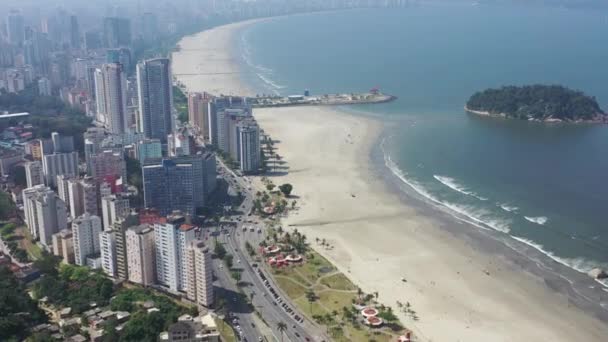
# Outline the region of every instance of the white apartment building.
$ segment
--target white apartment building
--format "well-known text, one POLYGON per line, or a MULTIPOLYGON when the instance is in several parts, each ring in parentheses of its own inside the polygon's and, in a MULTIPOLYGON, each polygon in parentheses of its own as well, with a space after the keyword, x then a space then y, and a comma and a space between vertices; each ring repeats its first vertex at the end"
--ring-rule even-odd
POLYGON ((96 254, 100 252, 100 246, 99 235, 102 230, 101 227, 101 219, 97 216, 86 213, 74 219, 72 223, 72 230, 74 247, 75 263, 82 266, 87 265, 87 257, 96 254))
POLYGON ((214 300, 211 253, 202 241, 192 241, 186 252, 185 264, 187 269, 187 277, 186 290, 187 298, 195 302, 200 306, 209 307, 213 305, 214 300))
POLYGON ((52 235, 67 227, 67 209, 65 204, 52 189, 43 185, 37 185, 31 188, 24 189, 22 193, 24 210, 24 215, 25 221, 29 228, 31 234, 34 238, 38 238, 43 245, 50 249, 52 242, 52 235))
POLYGON ((128 198, 124 198, 119 195, 110 195, 102 197, 101 202, 102 211, 103 225, 106 230, 110 229, 115 221, 119 218, 124 218, 129 214, 130 210, 130 206, 128 198))
POLYGON ((117 273, 116 254, 116 247, 115 232, 106 230, 99 233, 100 252, 101 260, 101 267, 104 272, 111 277, 116 277, 117 273))

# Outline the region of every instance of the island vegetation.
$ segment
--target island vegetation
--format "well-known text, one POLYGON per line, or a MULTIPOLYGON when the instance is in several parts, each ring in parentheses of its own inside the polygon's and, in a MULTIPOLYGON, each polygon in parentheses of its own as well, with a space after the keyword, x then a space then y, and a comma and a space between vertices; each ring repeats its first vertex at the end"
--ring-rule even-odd
POLYGON ((552 122, 601 122, 608 123, 608 116, 601 109, 595 98, 586 95, 580 91, 574 90, 558 85, 528 85, 523 87, 513 86, 506 86, 496 89, 486 89, 471 96, 466 105, 465 110, 475 114, 495 116, 535 121, 552 122))

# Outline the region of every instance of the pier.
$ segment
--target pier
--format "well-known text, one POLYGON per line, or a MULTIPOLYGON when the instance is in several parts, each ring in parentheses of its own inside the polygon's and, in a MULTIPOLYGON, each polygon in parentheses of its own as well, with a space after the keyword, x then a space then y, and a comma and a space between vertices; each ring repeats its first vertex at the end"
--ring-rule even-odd
POLYGON ((365 104, 375 104, 389 102, 394 100, 398 97, 392 95, 384 94, 373 88, 370 92, 364 93, 326 94, 317 96, 303 95, 279 96, 259 96, 247 99, 253 108, 268 108, 277 107, 300 106, 342 105, 365 104))

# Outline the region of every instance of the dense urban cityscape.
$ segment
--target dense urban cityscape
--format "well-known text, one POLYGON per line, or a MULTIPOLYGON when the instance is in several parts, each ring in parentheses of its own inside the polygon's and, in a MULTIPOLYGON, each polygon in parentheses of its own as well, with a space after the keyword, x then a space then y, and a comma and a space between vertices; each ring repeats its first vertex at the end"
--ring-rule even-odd
MULTIPOLYGON (((181 1, 154 5, 144 0, 114 4, 110 1, 81 5, 74 1, 51 4, 7 2, 0 37, 0 168, 3 190, 0 194, 0 284, 3 298, 14 297, 0 317, 0 340, 5 341, 284 341, 356 340, 344 336, 343 328, 360 332, 359 340, 410 341, 410 333, 402 327, 389 306, 377 305, 378 294, 364 294, 330 263, 308 247, 312 242, 296 230, 288 232, 281 227, 281 218, 297 208, 297 184, 274 184, 269 176, 284 164, 270 136, 257 124, 251 98, 188 91, 173 76, 170 52, 181 37, 218 25, 259 17, 370 6, 392 7, 409 5, 405 0, 369 1, 244 1, 181 1), (306 269, 312 280, 303 303, 294 303, 290 287, 272 275, 295 266, 306 269), (320 287, 347 293, 326 315, 316 314, 314 307, 324 299, 314 293, 320 287)), ((398 309, 415 318, 408 302, 398 309)))

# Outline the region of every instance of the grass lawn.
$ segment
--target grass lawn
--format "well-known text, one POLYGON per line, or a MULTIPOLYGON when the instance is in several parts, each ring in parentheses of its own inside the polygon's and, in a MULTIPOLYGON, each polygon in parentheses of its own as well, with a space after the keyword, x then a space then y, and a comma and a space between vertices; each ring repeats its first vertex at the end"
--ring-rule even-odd
POLYGON ((273 268, 273 274, 277 276, 283 276, 288 277, 297 282, 310 287, 311 283, 309 281, 299 274, 299 272, 295 270, 302 268, 300 267, 302 266, 293 266, 291 267, 287 267, 279 269, 273 268))
POLYGON ((221 336, 222 341, 229 342, 236 342, 237 340, 235 333, 230 325, 218 318, 215 318, 215 321, 221 336))
POLYGON ((297 267, 298 271, 312 284, 316 283, 317 280, 325 274, 331 273, 336 270, 334 266, 328 261, 316 252, 311 252, 308 254, 313 256, 313 258, 307 258, 306 262, 301 266, 297 267))
POLYGON ((331 311, 335 310, 342 313, 342 308, 346 306, 350 308, 352 305, 352 299, 356 297, 356 293, 348 293, 329 290, 317 293, 318 301, 331 312, 331 311))
POLYGON ((313 302, 312 305, 312 309, 310 302, 305 297, 301 297, 294 301, 300 311, 310 318, 314 315, 324 315, 330 312, 328 312, 328 311, 321 306, 320 305, 318 301, 313 302))
POLYGON ((345 334, 348 338, 345 337, 337 340, 344 341, 363 342, 367 342, 373 339, 378 342, 387 342, 391 341, 392 336, 383 333, 375 334, 366 327, 360 327, 360 329, 357 329, 349 325, 345 330, 345 334))
POLYGON ((337 274, 323 278, 319 281, 323 284, 332 289, 350 291, 354 291, 357 289, 352 282, 342 273, 337 274))
POLYGON ((295 299, 304 295, 306 291, 306 288, 300 285, 293 281, 289 278, 282 276, 275 276, 275 280, 280 287, 291 299, 295 299))
POLYGON ((32 238, 28 229, 26 226, 21 226, 15 229, 15 235, 23 237, 19 241, 20 247, 26 251, 32 260, 38 259, 41 257, 42 253, 41 249, 36 243, 32 241, 32 238))

